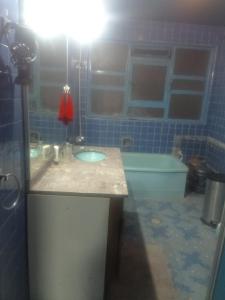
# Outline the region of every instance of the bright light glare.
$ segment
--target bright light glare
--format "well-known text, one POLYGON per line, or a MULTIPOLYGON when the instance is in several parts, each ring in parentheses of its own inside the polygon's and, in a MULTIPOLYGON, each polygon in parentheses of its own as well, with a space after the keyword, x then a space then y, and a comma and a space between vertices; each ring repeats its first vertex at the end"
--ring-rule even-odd
POLYGON ((34 31, 41 36, 46 37, 53 37, 61 34, 65 34, 73 38, 80 43, 88 43, 99 37, 101 35, 106 24, 107 19, 103 4, 103 0, 65 0, 61 1, 57 0, 24 0, 24 19, 26 24, 34 31))
POLYGON ((30 27, 34 32, 43 37, 52 37, 57 35, 63 33, 63 29, 61 25, 62 17, 62 8, 60 9, 59 1, 55 0, 24 0, 24 18, 26 25, 30 27))

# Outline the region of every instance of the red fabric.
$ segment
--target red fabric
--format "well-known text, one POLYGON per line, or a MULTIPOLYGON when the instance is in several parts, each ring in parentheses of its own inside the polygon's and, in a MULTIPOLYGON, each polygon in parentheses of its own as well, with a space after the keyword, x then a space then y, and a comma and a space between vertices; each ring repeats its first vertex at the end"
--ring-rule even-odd
POLYGON ((58 115, 58 119, 64 123, 66 126, 69 122, 73 121, 74 113, 73 101, 72 97, 69 93, 65 93, 60 97, 59 110, 58 115))
POLYGON ((67 101, 66 110, 66 114, 67 122, 69 122, 73 121, 74 111, 73 104, 73 100, 71 95, 69 94, 67 94, 67 101))

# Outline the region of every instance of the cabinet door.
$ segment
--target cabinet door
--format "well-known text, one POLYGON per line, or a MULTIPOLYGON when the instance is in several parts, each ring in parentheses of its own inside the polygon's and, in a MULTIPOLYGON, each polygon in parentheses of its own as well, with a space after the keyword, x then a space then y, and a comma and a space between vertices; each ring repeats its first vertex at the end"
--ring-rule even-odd
POLYGON ((30 286, 31 300, 72 300, 76 299, 81 300, 103 300, 105 268, 105 263, 107 240, 109 205, 109 199, 104 198, 54 195, 43 195, 33 194, 28 196, 28 236, 29 258, 30 286))

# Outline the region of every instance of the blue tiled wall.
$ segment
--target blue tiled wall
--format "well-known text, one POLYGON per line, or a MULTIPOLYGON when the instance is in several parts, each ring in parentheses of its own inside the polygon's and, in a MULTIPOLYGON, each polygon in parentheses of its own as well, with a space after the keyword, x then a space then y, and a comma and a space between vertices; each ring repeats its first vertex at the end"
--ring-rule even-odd
MULTIPOLYGON (((87 77, 84 76, 82 83, 82 127, 87 140, 87 144, 93 145, 112 146, 121 146, 121 141, 123 137, 131 137, 135 144, 126 150, 132 151, 164 153, 170 153, 172 150, 174 139, 176 135, 201 136, 207 136, 207 130, 206 125, 192 124, 170 121, 164 121, 128 120, 118 119, 114 120, 105 118, 94 118, 87 115, 87 105, 88 97, 87 88, 88 82, 87 77)), ((152 43, 159 44, 159 43, 193 45, 202 45, 218 47, 224 34, 223 28, 206 26, 188 25, 177 23, 167 23, 151 22, 147 24, 139 24, 133 23, 120 25, 120 27, 111 27, 105 34, 104 39, 123 41, 131 43, 152 43)), ((199 155, 205 155, 206 143, 198 141, 182 143, 182 150, 186 159, 194 154, 199 155)))
MULTIPOLYGON (((188 123, 184 124, 180 122, 168 121, 160 121, 132 120, 101 118, 96 118, 88 116, 87 110, 88 94, 88 81, 87 72, 83 72, 81 87, 81 95, 82 105, 81 109, 82 117, 82 130, 88 145, 114 146, 121 147, 121 142, 123 137, 129 137, 134 141, 133 145, 125 150, 144 152, 171 153, 174 142, 174 139, 177 135, 199 136, 207 138, 208 135, 219 139, 220 140, 225 140, 225 135, 223 132, 225 128, 223 98, 225 91, 223 84, 223 78, 225 78, 225 46, 223 40, 225 32, 224 27, 215 27, 174 23, 153 22, 138 24, 135 21, 117 26, 110 26, 103 37, 104 40, 124 41, 130 44, 135 43, 150 43, 155 44, 164 43, 168 44, 197 45, 203 45, 218 48, 218 58, 215 70, 212 94, 208 117, 208 124, 200 124, 188 123)), ((39 131, 43 140, 55 143, 64 142, 68 136, 78 135, 78 115, 73 123, 68 129, 58 121, 55 115, 50 116, 34 113, 31 116, 31 129, 39 131)), ((182 143, 181 147, 186 160, 193 154, 198 155, 207 156, 210 164, 216 166, 221 165, 221 161, 219 162, 220 155, 214 154, 218 149, 211 151, 212 145, 208 146, 206 141, 192 141, 182 143)), ((77 84, 78 78, 76 73, 75 78, 71 81, 71 85, 75 84, 75 91, 79 92, 77 84)), ((74 96, 77 106, 77 92, 74 96)))
MULTIPOLYGON (((161 121, 149 121, 131 120, 99 118, 89 117, 87 113, 88 91, 88 83, 87 72, 84 72, 82 79, 81 94, 82 106, 81 110, 82 114, 82 129, 88 145, 115 146, 121 146, 122 137, 130 137, 135 143, 126 150, 130 151, 168 153, 172 151, 175 135, 207 136, 207 127, 203 123, 202 125, 190 123, 182 124, 181 122, 161 121)), ((167 23, 151 22, 147 24, 139 24, 130 22, 129 24, 120 24, 120 26, 110 26, 103 39, 129 42, 130 44, 135 43, 153 43, 157 44, 161 43, 193 45, 203 45, 217 47, 221 45, 221 38, 224 33, 223 28, 182 24, 178 23, 167 23)), ((58 121, 54 115, 48 116, 41 114, 33 113, 31 116, 31 129, 39 131, 43 140, 55 143, 62 142, 69 136, 77 134, 78 128, 77 115, 76 119, 68 129, 58 121)), ((182 143, 182 150, 186 159, 194 154, 204 156, 206 152, 205 142, 194 141, 182 143)), ((78 81, 77 74, 75 75, 75 90, 79 91, 76 82, 78 81)), ((73 96, 76 100, 77 93, 73 96)), ((216 72, 220 72, 217 67, 216 72)), ((74 82, 70 82, 72 86, 74 82)))
MULTIPOLYGON (((24 151, 21 112, 21 100, 18 87, 15 90, 15 97, 13 97, 12 91, 12 87, 6 84, 3 89, 3 79, 1 76, 0 85, 0 168, 2 173, 14 173, 19 178, 22 190, 18 206, 12 210, 6 210, 4 206, 15 200, 16 195, 15 186, 12 179, 7 183, 0 185, 0 300, 27 299, 27 262, 26 239, 26 221, 24 187, 24 176, 23 155, 24 151)), ((0 12, 6 7, 9 11, 9 19, 17 20, 17 1, 0 1, 0 12)), ((10 65, 10 62, 8 50, 0 46, 0 54, 6 64, 10 65)), ((15 69, 11 68, 14 76, 15 76, 15 69)))
POLYGON ((220 172, 225 172, 225 150, 222 148, 215 145, 209 144, 207 144, 206 147, 205 154, 206 152, 207 161, 210 167, 214 169, 215 171, 220 172))
MULTIPOLYGON (((214 81, 209 109, 208 116, 208 121, 207 126, 208 136, 214 138, 220 142, 225 143, 225 39, 224 41, 225 33, 225 29, 224 29, 218 53, 217 61, 215 69, 214 81)), ((214 168, 219 170, 225 172, 225 148, 209 145, 208 145, 207 149, 207 153, 208 159, 210 163, 214 168)))
POLYGON ((40 134, 40 138, 43 142, 56 144, 65 142, 65 141, 69 135, 70 130, 68 126, 66 126, 57 120, 57 118, 54 113, 52 115, 44 113, 32 112, 29 114, 30 122, 30 130, 33 131, 37 132, 40 134))

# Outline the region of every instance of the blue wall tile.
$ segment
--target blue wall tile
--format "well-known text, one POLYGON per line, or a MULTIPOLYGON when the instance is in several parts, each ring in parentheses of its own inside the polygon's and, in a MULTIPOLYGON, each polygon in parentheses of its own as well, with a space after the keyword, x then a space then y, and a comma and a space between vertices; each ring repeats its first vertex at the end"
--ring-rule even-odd
MULTIPOLYGON (((129 137, 134 141, 133 145, 125 150, 143 152, 171 153, 176 135, 182 136, 205 137, 209 136, 225 142, 225 111, 224 107, 225 87, 223 83, 225 76, 225 42, 223 41, 225 30, 223 27, 214 27, 177 23, 149 22, 143 23, 131 22, 110 27, 105 33, 102 39, 126 42, 130 44, 143 43, 149 43, 154 44, 163 43, 173 45, 180 43, 186 45, 203 45, 218 48, 218 55, 215 69, 212 92, 210 100, 207 125, 166 121, 109 119, 110 118, 95 118, 88 115, 87 102, 88 104, 88 74, 87 70, 82 71, 81 90, 81 116, 82 132, 86 139, 87 145, 110 146, 121 147, 123 137, 129 137)), ((75 121, 68 128, 59 122, 56 115, 48 115, 40 113, 33 113, 30 115, 31 125, 31 129, 39 132, 42 140, 47 142, 56 143, 62 143, 69 137, 73 137, 79 134, 79 117, 77 111, 75 121)), ((182 144, 182 150, 186 161, 193 155, 199 155, 207 157, 211 165, 215 168, 220 165, 220 159, 222 158, 214 153, 210 153, 210 149, 207 143, 192 140, 191 143, 187 142, 182 144)), ((71 89, 75 90, 74 99, 77 109, 78 76, 77 72, 71 73, 71 89)), ((84 48, 83 55, 83 59, 88 61, 88 52, 84 48)))
MULTIPOLYGON (((171 153, 174 144, 174 140, 177 135, 187 135, 196 137, 201 136, 207 136, 207 126, 198 124, 169 121, 135 120, 130 120, 90 117, 87 112, 88 92, 87 72, 81 82, 81 84, 85 91, 82 95, 82 105, 81 109, 82 115, 82 126, 83 132, 87 140, 87 145, 112 146, 121 147, 121 142, 123 137, 130 137, 135 143, 126 150, 133 151, 144 152, 171 153)), ((220 42, 224 32, 223 28, 204 26, 173 23, 149 22, 145 24, 141 23, 131 22, 128 24, 123 24, 118 28, 109 29, 102 38, 106 40, 126 41, 130 44, 141 43, 149 43, 153 44, 162 43, 168 43, 172 45, 181 43, 188 45, 204 45, 214 47, 220 46, 220 42)), ((193 155, 206 155, 206 143, 200 143, 193 140, 191 146, 187 143, 182 144, 182 149, 186 160, 193 155)), ((78 126, 78 122, 73 123, 74 133, 78 126)), ((88 53, 84 53, 84 60, 88 53)))
MULTIPOLYGON (((23 136, 22 119, 21 100, 18 86, 16 89, 16 93, 13 85, 5 78, 1 77, 0 80, 1 89, 0 94, 0 168, 2 173, 11 173, 16 174, 20 182, 22 189, 19 204, 14 210, 6 210, 3 205, 10 205, 16 198, 15 183, 10 178, 9 182, 0 184, 0 274, 0 300, 27 299, 28 290, 27 285, 27 260, 26 237, 26 215, 24 189, 24 159, 23 155, 24 151, 23 136)), ((0 2, 0 10, 8 9, 9 13, 9 18, 16 21, 18 17, 18 1, 14 0, 0 2)), ((0 47, 0 55, 6 65, 10 66, 14 78, 16 69, 10 64, 10 56, 7 49, 0 47)))

